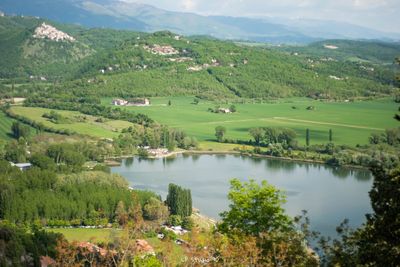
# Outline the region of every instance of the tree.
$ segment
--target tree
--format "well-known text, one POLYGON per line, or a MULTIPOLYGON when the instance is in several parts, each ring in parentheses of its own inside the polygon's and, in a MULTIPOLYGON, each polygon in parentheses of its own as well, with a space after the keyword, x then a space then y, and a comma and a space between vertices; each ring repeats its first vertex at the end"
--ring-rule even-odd
POLYGON ((375 177, 372 190, 369 192, 374 213, 367 216, 367 222, 365 226, 361 231, 360 238, 358 242, 361 263, 366 266, 395 266, 392 264, 400 262, 400 241, 399 237, 400 221, 400 200, 399 196, 400 184, 400 169, 389 171, 385 171, 379 167, 372 170, 375 177))
POLYGON ((222 126, 217 126, 215 129, 215 135, 217 139, 218 142, 222 142, 223 140, 223 138, 226 132, 226 128, 222 126))
POLYGON ((329 142, 331 143, 333 140, 333 133, 332 129, 329 129, 329 142))
POLYGON ((30 128, 28 126, 20 124, 19 122, 13 122, 12 126, 11 127, 12 134, 14 138, 18 139, 22 137, 22 138, 27 139, 25 138, 29 137, 30 132, 30 128))
POLYGON ((260 145, 261 141, 264 136, 265 132, 263 128, 258 127, 256 128, 251 128, 249 131, 250 135, 254 138, 256 145, 260 145))
POLYGON ((256 236, 264 232, 268 232, 277 230, 282 231, 290 230, 292 224, 291 219, 285 214, 284 210, 281 206, 286 202, 284 194, 271 185, 269 185, 266 181, 262 181, 261 185, 257 184, 254 180, 242 183, 237 178, 230 181, 231 186, 228 198, 231 202, 229 211, 226 211, 220 214, 222 222, 219 226, 220 231, 228 234, 232 231, 236 231, 243 232, 244 234, 256 236))
POLYGON ((310 144, 310 130, 308 129, 306 129, 306 146, 309 146, 310 144))
POLYGON ((168 209, 161 201, 153 197, 151 197, 146 204, 143 209, 144 211, 144 218, 151 220, 163 221, 167 219, 169 214, 168 209))
POLYGON ((41 168, 39 169, 55 171, 57 167, 53 160, 53 159, 41 154, 33 154, 30 159, 30 163, 35 166, 41 168))
POLYGON ((184 189, 181 187, 177 185, 173 184, 169 184, 167 197, 166 202, 172 215, 178 215, 182 217, 183 218, 192 214, 192 204, 191 191, 188 189, 184 189))
POLYGON ((171 100, 168 100, 168 106, 171 106, 172 104, 171 100))
POLYGON ((231 105, 229 109, 232 113, 235 113, 237 110, 235 105, 231 105))
POLYGON ((125 208, 124 202, 123 201, 119 201, 115 211, 115 220, 119 225, 124 226, 128 221, 128 214, 125 208))

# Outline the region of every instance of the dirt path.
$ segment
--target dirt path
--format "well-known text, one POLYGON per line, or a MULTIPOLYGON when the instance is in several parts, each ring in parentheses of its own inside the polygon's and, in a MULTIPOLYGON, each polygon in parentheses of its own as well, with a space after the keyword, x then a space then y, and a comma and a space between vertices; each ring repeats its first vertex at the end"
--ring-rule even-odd
MULTIPOLYGON (((380 128, 371 127, 365 126, 361 126, 348 124, 336 123, 326 122, 314 121, 298 119, 295 119, 283 117, 268 117, 266 118, 257 118, 247 119, 235 120, 215 121, 205 122, 191 123, 190 125, 209 125, 225 123, 236 123, 254 121, 269 121, 273 120, 280 121, 290 121, 295 122, 312 124, 325 125, 337 126, 342 127, 358 129, 374 130, 379 131, 384 131, 384 129, 380 128)), ((186 126, 189 124, 184 124, 186 125, 171 125, 171 127, 181 127, 186 126)))
POLYGON ((304 120, 287 118, 283 117, 274 117, 271 119, 282 120, 298 122, 301 122, 313 124, 328 125, 344 127, 360 129, 375 130, 382 131, 385 129, 365 126, 361 126, 345 124, 335 123, 323 122, 304 120))

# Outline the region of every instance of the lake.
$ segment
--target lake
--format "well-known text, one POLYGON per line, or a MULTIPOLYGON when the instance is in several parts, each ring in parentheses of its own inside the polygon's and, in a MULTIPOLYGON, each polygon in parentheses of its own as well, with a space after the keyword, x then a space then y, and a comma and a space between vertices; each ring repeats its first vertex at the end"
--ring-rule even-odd
POLYGON ((274 159, 258 158, 236 155, 179 155, 174 158, 152 159, 146 159, 132 158, 123 160, 121 166, 112 168, 112 172, 120 174, 126 178, 132 187, 151 190, 166 198, 169 183, 174 183, 186 188, 191 189, 194 207, 199 208, 202 214, 218 219, 220 212, 228 209, 229 203, 227 197, 229 189, 229 179, 236 178, 245 181, 253 179, 259 182, 263 180, 286 192, 287 202, 284 207, 288 214, 292 216, 300 215, 302 210, 307 210, 311 223, 312 229, 317 230, 326 235, 335 235, 335 229, 345 218, 349 218, 351 226, 358 226, 365 221, 365 214, 371 212, 371 208, 368 193, 372 186, 373 178, 370 172, 366 170, 356 170, 344 168, 336 168, 319 164, 303 163, 274 159))

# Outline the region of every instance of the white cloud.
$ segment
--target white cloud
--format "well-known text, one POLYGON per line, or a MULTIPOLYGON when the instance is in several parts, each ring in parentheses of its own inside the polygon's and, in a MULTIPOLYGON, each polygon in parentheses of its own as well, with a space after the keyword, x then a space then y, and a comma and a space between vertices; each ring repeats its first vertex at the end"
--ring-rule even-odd
POLYGON ((185 11, 194 11, 197 5, 197 3, 193 0, 183 0, 181 4, 185 11))

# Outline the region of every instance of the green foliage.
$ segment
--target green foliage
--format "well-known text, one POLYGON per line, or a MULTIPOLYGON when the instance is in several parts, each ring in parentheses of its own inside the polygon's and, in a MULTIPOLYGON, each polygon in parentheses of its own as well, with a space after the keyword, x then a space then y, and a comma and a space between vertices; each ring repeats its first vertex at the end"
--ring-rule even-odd
POLYGON ((168 207, 163 204, 159 199, 153 197, 148 200, 148 202, 144 205, 143 210, 143 216, 145 219, 159 221, 165 221, 167 218, 169 214, 168 209, 168 207))
POLYGON ((371 203, 374 213, 367 216, 367 221, 364 228, 361 228, 361 233, 358 243, 361 263, 365 265, 390 266, 394 263, 400 261, 400 242, 398 238, 400 226, 400 216, 399 212, 400 206, 400 201, 398 193, 400 189, 400 170, 398 169, 387 171, 386 172, 379 168, 373 169, 375 178, 373 186, 370 192, 371 203))
POLYGON ((296 144, 295 140, 297 136, 296 132, 291 129, 285 128, 260 127, 255 128, 251 128, 248 133, 253 137, 256 145, 265 145, 263 146, 278 144, 282 144, 286 146, 295 146, 296 144))
POLYGON ((14 140, 11 141, 6 144, 4 149, 5 153, 4 158, 9 161, 17 163, 21 163, 26 162, 27 154, 27 145, 26 141, 22 138, 21 137, 18 141, 14 140))
POLYGON ((56 249, 57 241, 61 238, 61 234, 49 233, 34 227, 31 231, 26 231, 26 229, 4 222, 0 222, 0 238, 1 242, 0 253, 2 256, 0 260, 0 265, 5 266, 40 266, 40 256, 49 256, 55 259, 56 255, 56 249))
MULTIPOLYGON (((386 65, 388 57, 393 55, 398 49, 395 45, 373 42, 360 42, 344 41, 336 51, 327 51, 321 43, 304 49, 312 51, 306 56, 295 56, 273 49, 240 46, 233 43, 207 38, 195 38, 175 40, 172 34, 166 35, 157 33, 149 34, 99 29, 85 29, 74 26, 57 25, 76 38, 76 42, 55 42, 31 38, 34 30, 43 20, 30 18, 2 17, 0 21, 0 36, 2 36, 1 55, 3 60, 0 69, 3 77, 14 78, 30 84, 21 88, 14 86, 9 94, 21 94, 29 95, 28 91, 39 85, 37 77, 45 76, 49 81, 61 81, 66 83, 53 87, 76 89, 92 95, 130 97, 184 95, 194 95, 210 99, 220 99, 244 97, 268 99, 272 97, 305 96, 321 99, 343 99, 358 96, 369 96, 390 95, 394 69, 386 65), (155 45, 170 45, 180 53, 167 56, 154 54, 147 50, 155 45), (330 53, 346 53, 346 46, 364 60, 371 60, 375 65, 339 56, 333 60, 328 60, 330 53), (199 71, 190 71, 189 67, 200 67, 199 71), (342 78, 338 80, 330 78, 331 75, 342 78), (36 79, 27 79, 32 74, 36 79), (321 54, 318 50, 325 52, 321 54)), ((290 50, 303 48, 297 47, 290 50)))
POLYGON ((97 172, 74 174, 57 177, 55 173, 49 170, 41 170, 36 167, 22 173, 19 169, 8 169, 9 163, 5 162, 1 165, 0 184, 0 219, 15 222, 33 222, 36 220, 42 220, 47 221, 49 225, 69 225, 68 222, 78 219, 89 225, 103 225, 114 220, 115 210, 119 201, 123 201, 128 206, 132 201, 131 193, 127 188, 126 182, 119 176, 97 172))
POLYGON ((233 179, 231 182, 231 187, 227 198, 232 202, 229 206, 230 210, 220 214, 222 221, 218 228, 224 233, 228 234, 237 231, 256 236, 261 233, 266 233, 272 231, 288 231, 292 226, 291 219, 286 215, 282 206, 285 202, 285 195, 264 180, 260 186, 253 179, 248 182, 242 183, 237 179, 233 179))
POLYGON ((218 142, 222 142, 223 140, 223 138, 226 132, 226 128, 222 126, 217 126, 215 129, 215 135, 217 139, 218 142))
POLYGON ((53 159, 51 159, 51 158, 41 154, 35 154, 31 156, 29 161, 32 165, 44 170, 56 171, 57 167, 53 159))
POLYGON ((60 114, 54 111, 49 112, 51 113, 45 113, 41 116, 48 119, 52 122, 58 124, 63 124, 71 122, 66 118, 64 117, 60 114))
POLYGON ((182 217, 179 215, 175 215, 173 214, 168 217, 167 224, 174 226, 181 226, 183 221, 182 222, 182 217))
POLYGON ((17 139, 21 138, 21 137, 25 139, 29 137, 30 133, 30 129, 29 127, 18 122, 14 122, 11 127, 11 131, 14 138, 17 139))
POLYGON ((310 130, 308 129, 306 129, 306 146, 309 146, 310 144, 310 130))
POLYGON ((400 128, 393 128, 391 129, 386 129, 384 133, 380 134, 375 133, 371 134, 370 138, 369 139, 370 144, 378 144, 385 143, 391 146, 396 146, 400 145, 400 128))
POLYGON ((191 193, 190 189, 184 189, 181 187, 177 185, 173 184, 169 184, 167 197, 166 202, 172 215, 178 215, 182 217, 183 218, 191 215, 192 213, 192 200, 191 193))
POLYGON ((184 218, 183 218, 181 226, 185 229, 189 230, 190 231, 192 230, 195 225, 195 224, 192 218, 190 217, 186 217, 184 218))
POLYGON ((136 256, 134 260, 134 266, 149 267, 163 267, 162 262, 160 262, 156 256, 148 255, 150 256, 139 257, 141 256, 136 256))

